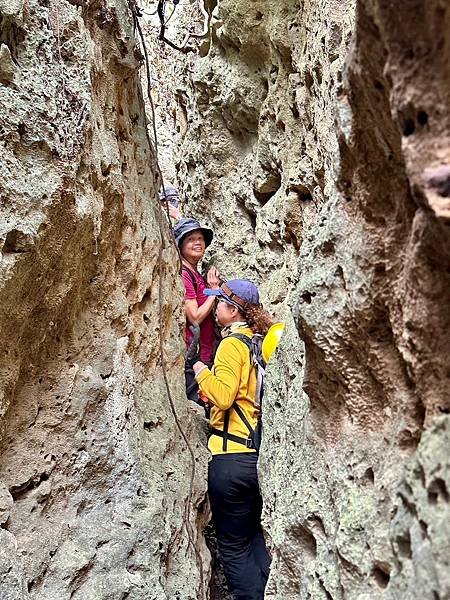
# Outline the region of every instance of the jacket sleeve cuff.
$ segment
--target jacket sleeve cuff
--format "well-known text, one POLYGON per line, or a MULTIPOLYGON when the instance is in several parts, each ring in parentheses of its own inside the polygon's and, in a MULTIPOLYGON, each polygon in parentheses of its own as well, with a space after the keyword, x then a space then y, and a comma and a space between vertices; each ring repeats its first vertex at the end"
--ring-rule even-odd
POLYGON ((209 368, 205 365, 196 373, 195 378, 198 383, 199 383, 205 379, 205 377, 207 377, 210 372, 209 368))

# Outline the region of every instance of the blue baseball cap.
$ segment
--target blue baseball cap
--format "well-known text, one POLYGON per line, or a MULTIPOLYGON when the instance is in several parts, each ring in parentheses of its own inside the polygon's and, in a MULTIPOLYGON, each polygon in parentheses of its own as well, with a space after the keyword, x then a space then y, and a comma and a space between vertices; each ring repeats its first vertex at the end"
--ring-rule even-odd
POLYGON ((247 303, 255 305, 259 305, 260 302, 258 289, 254 283, 245 279, 235 279, 222 283, 218 289, 205 289, 204 292, 206 296, 214 296, 222 298, 227 302, 235 306, 240 309, 244 308, 247 303))

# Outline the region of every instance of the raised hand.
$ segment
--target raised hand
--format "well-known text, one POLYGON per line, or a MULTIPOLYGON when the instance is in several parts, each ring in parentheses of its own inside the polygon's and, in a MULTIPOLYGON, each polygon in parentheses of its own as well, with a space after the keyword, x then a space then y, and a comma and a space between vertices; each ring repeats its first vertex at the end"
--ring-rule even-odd
POLYGON ((222 281, 220 274, 217 268, 213 266, 208 270, 206 278, 207 279, 208 287, 212 289, 216 289, 219 288, 222 281))

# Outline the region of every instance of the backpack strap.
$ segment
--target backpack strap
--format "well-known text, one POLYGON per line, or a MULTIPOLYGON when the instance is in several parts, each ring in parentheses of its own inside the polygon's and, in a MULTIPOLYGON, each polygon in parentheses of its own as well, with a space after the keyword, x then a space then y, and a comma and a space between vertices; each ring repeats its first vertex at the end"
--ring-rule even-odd
POLYGON ((239 333, 231 333, 228 337, 236 338, 243 342, 248 348, 251 353, 252 345, 252 340, 247 335, 239 333))
MULTIPOLYGON (((256 449, 254 441, 254 430, 245 415, 241 407, 235 401, 229 409, 225 411, 224 422, 224 427, 223 431, 218 429, 212 428, 211 433, 223 438, 223 443, 222 448, 223 452, 227 452, 227 442, 229 440, 242 445, 250 449, 256 449), (229 433, 228 429, 229 427, 230 414, 231 409, 235 410, 239 417, 247 428, 249 432, 249 437, 245 438, 229 433)), ((252 360, 252 340, 246 335, 237 333, 233 333, 228 337, 234 337, 240 340, 248 347, 250 354, 250 360, 252 360)))
POLYGON ((224 420, 224 428, 222 432, 223 444, 223 451, 226 452, 227 450, 227 442, 230 435, 228 431, 229 427, 230 413, 230 409, 229 409, 225 411, 224 420))
POLYGON ((249 431, 251 437, 253 436, 254 430, 247 419, 243 411, 236 401, 232 406, 236 412, 246 426, 249 431))
POLYGON ((261 411, 261 401, 263 390, 263 380, 265 373, 265 363, 263 366, 254 355, 253 346, 253 338, 251 339, 247 336, 243 334, 233 333, 228 337, 234 337, 238 339, 244 343, 248 347, 250 354, 250 359, 253 363, 256 368, 256 373, 257 381, 255 397, 255 406, 260 413, 261 411))
POLYGON ((257 449, 254 441, 253 437, 244 438, 227 432, 227 434, 223 431, 218 429, 212 428, 211 430, 211 434, 220 437, 224 439, 223 447, 223 451, 226 452, 226 448, 227 446, 226 441, 230 440, 234 442, 242 445, 250 449, 257 449))
POLYGON ((198 293, 198 288, 196 279, 193 273, 189 268, 184 265, 182 267, 182 272, 183 272, 187 273, 192 283, 196 294, 198 293))

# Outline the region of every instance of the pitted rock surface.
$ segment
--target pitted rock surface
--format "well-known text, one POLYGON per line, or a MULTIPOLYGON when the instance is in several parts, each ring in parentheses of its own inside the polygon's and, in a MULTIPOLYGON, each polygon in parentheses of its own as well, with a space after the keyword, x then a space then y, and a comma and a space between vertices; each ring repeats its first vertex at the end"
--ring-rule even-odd
POLYGON ((260 283, 266 305, 288 325, 279 352, 269 369, 264 412, 264 440, 260 462, 260 475, 265 504, 264 523, 274 558, 266 597, 282 600, 300 598, 369 600, 382 599, 448 599, 448 530, 449 490, 448 437, 450 324, 450 233, 448 216, 449 116, 450 75, 448 71, 450 10, 445 2, 416 0, 401 4, 380 0, 242 3, 220 0, 214 11, 212 45, 207 57, 199 58, 182 96, 189 126, 183 137, 177 172, 187 200, 186 211, 213 226, 217 235, 210 256, 227 277, 246 276, 260 283))
POLYGON ((4 600, 89 600, 205 598, 210 556, 202 538, 201 507, 204 499, 206 456, 185 399, 183 379, 181 288, 177 257, 157 196, 155 157, 149 145, 139 75, 141 56, 136 44, 132 14, 125 2, 64 3, 0 2, 0 134, 1 138, 0 303, 1 376, 0 401, 0 597, 4 600))
MULTIPOLYGON (((227 277, 250 277, 260 285, 265 306, 286 323, 282 344, 268 370, 264 400, 264 440, 259 465, 265 515, 262 517, 274 563, 265 597, 278 600, 446 600, 449 596, 450 229, 449 230, 449 7, 441 0, 220 0, 203 3, 211 16, 198 56, 185 62, 163 47, 156 54, 167 64, 155 67, 158 76, 167 72, 163 93, 173 93, 178 104, 173 139, 179 142, 177 164, 167 169, 171 181, 176 172, 187 212, 214 227, 216 235, 209 257, 227 277)), ((207 455, 200 423, 193 421, 183 393, 181 283, 166 218, 161 214, 154 153, 149 144, 138 70, 141 60, 129 5, 120 1, 23 3, 21 0, 0 0, 0 595, 2 600, 226 599, 220 577, 210 582, 210 559, 203 537, 207 455)), ((173 97, 157 98, 164 162, 170 161, 173 97)), ((182 12, 180 39, 194 20, 199 31, 199 3, 182 12)))

